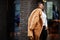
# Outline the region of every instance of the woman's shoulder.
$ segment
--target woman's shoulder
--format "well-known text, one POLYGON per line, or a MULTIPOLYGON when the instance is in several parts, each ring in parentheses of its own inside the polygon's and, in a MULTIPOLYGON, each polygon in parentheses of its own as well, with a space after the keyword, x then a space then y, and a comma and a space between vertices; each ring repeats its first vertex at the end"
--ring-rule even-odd
POLYGON ((35 10, 42 11, 40 8, 36 8, 35 10))
POLYGON ((39 8, 37 8, 32 11, 43 11, 39 8))

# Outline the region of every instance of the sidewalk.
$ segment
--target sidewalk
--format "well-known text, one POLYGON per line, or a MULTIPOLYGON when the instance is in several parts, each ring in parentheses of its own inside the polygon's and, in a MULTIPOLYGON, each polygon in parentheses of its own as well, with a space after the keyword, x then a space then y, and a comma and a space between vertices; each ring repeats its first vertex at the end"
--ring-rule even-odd
POLYGON ((47 40, 60 40, 60 34, 48 34, 47 40))

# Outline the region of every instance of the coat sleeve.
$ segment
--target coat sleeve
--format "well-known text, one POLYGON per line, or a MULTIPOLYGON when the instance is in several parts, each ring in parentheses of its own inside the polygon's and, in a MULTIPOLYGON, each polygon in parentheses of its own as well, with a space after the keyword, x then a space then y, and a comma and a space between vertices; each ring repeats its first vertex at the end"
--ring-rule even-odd
POLYGON ((36 24, 39 20, 39 10, 36 10, 34 13, 34 14, 31 19, 31 21, 30 24, 31 22, 30 29, 33 30, 34 29, 36 24))

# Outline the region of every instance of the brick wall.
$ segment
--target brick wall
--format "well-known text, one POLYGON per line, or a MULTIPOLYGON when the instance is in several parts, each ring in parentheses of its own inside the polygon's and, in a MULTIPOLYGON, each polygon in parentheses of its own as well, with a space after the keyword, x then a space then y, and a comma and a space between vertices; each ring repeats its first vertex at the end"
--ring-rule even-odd
POLYGON ((19 39, 22 40, 28 40, 27 35, 27 26, 28 18, 31 12, 35 7, 36 3, 35 5, 36 1, 37 0, 32 1, 34 0, 20 0, 20 35, 19 39))
POLYGON ((28 16, 30 12, 30 4, 31 0, 20 0, 20 35, 19 40, 28 40, 26 39, 27 37, 27 33, 26 35, 27 27, 28 16))

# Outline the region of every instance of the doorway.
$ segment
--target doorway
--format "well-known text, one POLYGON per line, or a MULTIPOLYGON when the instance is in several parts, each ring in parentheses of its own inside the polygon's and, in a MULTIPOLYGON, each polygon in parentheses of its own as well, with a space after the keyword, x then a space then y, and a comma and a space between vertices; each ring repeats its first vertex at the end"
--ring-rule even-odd
POLYGON ((8 0, 8 6, 7 19, 7 39, 10 40, 14 40, 14 30, 15 26, 14 28, 14 23, 15 11, 15 6, 14 1, 16 0, 8 0))

